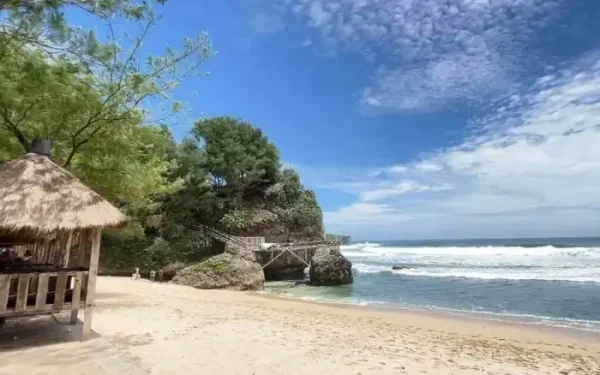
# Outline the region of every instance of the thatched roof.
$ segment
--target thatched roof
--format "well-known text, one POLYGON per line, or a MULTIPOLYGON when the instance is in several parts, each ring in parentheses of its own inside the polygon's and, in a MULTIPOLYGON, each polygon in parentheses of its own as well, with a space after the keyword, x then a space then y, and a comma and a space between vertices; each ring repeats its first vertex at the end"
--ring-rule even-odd
POLYGON ((28 153, 20 158, 0 165, 0 233, 22 233, 32 236, 42 236, 63 231, 103 227, 116 227, 126 222, 126 217, 117 209, 99 195, 87 187, 69 172, 53 162, 47 156, 33 153, 28 153))

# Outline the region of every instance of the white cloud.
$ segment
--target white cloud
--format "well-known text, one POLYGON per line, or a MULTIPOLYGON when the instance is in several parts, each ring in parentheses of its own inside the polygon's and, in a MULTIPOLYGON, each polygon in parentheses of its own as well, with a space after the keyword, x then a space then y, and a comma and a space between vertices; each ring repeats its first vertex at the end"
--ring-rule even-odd
POLYGON ((342 49, 358 52, 370 61, 380 61, 379 65, 372 74, 370 83, 360 93, 360 104, 368 111, 419 111, 430 110, 456 102, 478 102, 490 94, 502 92, 514 84, 524 61, 533 62, 532 51, 526 49, 526 43, 533 31, 540 29, 553 20, 554 10, 566 0, 505 0, 483 1, 461 0, 281 0, 284 5, 303 20, 308 27, 319 32, 324 45, 331 49, 342 49))
POLYGON ((412 217, 387 206, 388 205, 360 202, 345 207, 335 212, 325 212, 324 214, 326 222, 332 222, 364 226, 373 225, 381 225, 381 223, 392 224, 400 223, 406 221, 410 221, 412 217))
POLYGON ((312 40, 309 38, 308 38, 304 40, 301 45, 303 46, 301 47, 310 47, 312 44, 312 40))
POLYGON ((309 4, 308 10, 311 22, 311 24, 317 27, 324 26, 329 20, 331 15, 324 9, 320 1, 316 0, 309 4))
POLYGON ((451 185, 446 183, 435 185, 429 185, 411 180, 405 180, 396 183, 392 186, 384 188, 378 188, 371 190, 363 191, 360 195, 360 199, 366 202, 375 201, 379 201, 402 195, 409 193, 434 192, 439 192, 453 189, 451 185))
POLYGON ((439 172, 443 170, 444 166, 434 161, 429 160, 425 160, 417 163, 413 166, 419 171, 424 172, 439 172))
POLYGON ((258 14, 254 16, 249 20, 250 26, 258 33, 265 34, 269 34, 278 32, 284 29, 285 25, 279 16, 264 14, 258 14))
MULTIPOLYGON (((341 229, 367 237, 372 231, 363 229, 364 216, 358 224, 351 215, 370 215, 369 224, 377 223, 385 227, 388 219, 401 223, 406 237, 537 236, 597 235, 600 222, 600 52, 538 79, 528 92, 511 96, 497 106, 493 113, 474 122, 473 135, 456 147, 440 150, 423 159, 411 161, 401 165, 377 167, 353 176, 353 185, 344 186, 344 178, 338 179, 331 187, 356 194, 356 204, 325 215, 326 224, 334 229, 341 229)), ((387 228, 388 233, 398 233, 399 227, 387 228)))

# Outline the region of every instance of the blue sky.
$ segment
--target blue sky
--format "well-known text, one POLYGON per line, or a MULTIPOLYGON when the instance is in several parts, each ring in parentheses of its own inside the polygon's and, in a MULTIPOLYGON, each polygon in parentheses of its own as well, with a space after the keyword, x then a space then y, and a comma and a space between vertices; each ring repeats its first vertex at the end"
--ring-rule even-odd
MULTIPOLYGON (((178 98, 189 103, 193 116, 235 115, 258 126, 279 146, 284 163, 298 169, 306 186, 314 189, 323 208, 327 230, 350 234, 356 239, 581 236, 594 236, 600 234, 600 22, 600 2, 596 0, 267 0, 198 1, 172 0, 157 9, 164 18, 147 40, 152 49, 175 44, 184 37, 207 31, 218 54, 205 66, 210 76, 190 80, 177 91, 178 98)), ((184 125, 174 129, 179 138, 187 132, 184 125)))

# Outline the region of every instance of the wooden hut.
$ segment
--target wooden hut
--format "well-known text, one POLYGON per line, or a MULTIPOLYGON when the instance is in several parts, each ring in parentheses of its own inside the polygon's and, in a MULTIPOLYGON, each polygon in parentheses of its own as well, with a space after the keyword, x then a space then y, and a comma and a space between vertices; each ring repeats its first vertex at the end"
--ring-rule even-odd
POLYGON ((34 140, 30 152, 20 158, 0 165, 0 247, 5 249, 3 255, 14 254, 20 257, 0 264, 0 316, 2 320, 13 317, 54 313, 66 310, 71 310, 71 323, 76 324, 79 309, 84 308, 82 340, 90 336, 102 229, 108 227, 119 227, 126 223, 126 217, 116 208, 82 183, 69 172, 52 161, 50 157, 50 145, 48 141, 34 140))

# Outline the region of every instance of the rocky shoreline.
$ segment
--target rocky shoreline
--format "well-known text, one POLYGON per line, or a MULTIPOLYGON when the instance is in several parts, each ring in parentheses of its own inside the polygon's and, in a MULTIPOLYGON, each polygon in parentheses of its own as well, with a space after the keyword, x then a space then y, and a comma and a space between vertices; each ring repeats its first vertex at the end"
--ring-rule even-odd
MULTIPOLYGON (((176 284, 190 286, 200 289, 262 290, 266 279, 263 268, 253 253, 240 252, 236 254, 226 253, 214 256, 200 263, 185 268, 177 272, 172 282, 176 284)), ((311 259, 309 273, 310 284, 316 286, 332 286, 349 284, 353 282, 352 271, 352 263, 340 253, 339 246, 332 246, 328 247, 321 247, 317 249, 311 259)))

